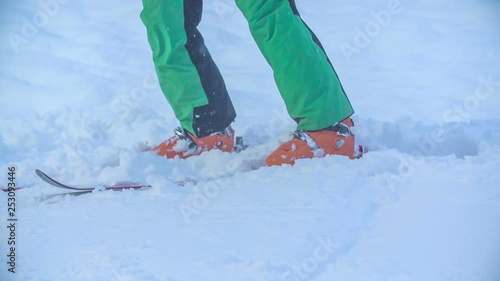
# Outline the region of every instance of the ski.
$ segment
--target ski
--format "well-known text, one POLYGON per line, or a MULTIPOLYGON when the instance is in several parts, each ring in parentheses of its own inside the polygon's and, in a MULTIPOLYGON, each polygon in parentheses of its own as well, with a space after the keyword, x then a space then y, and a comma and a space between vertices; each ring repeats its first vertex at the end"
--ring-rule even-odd
POLYGON ((150 188, 153 186, 145 184, 141 184, 121 183, 113 185, 92 186, 86 187, 78 186, 74 186, 62 183, 52 178, 37 168, 35 171, 38 177, 48 184, 55 187, 63 189, 70 190, 78 192, 91 192, 95 190, 111 190, 115 191, 129 189, 141 189, 150 188))
POLYGON ((3 192, 6 192, 15 191, 28 188, 34 186, 32 185, 28 185, 26 186, 19 186, 12 188, 4 187, 0 188, 3 192))

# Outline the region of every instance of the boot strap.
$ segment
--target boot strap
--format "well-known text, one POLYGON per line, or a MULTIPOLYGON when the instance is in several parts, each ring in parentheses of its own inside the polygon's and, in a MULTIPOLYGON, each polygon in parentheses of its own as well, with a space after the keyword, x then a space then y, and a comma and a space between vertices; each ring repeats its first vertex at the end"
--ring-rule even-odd
MULTIPOLYGON (((306 143, 312 151, 315 156, 318 156, 324 153, 323 149, 321 149, 317 143, 308 135, 306 131, 302 130, 296 130, 293 134, 294 138, 300 139, 306 143)), ((339 122, 327 128, 327 130, 330 130, 336 132, 338 136, 348 137, 352 134, 351 133, 350 127, 343 123, 339 122)))
POLYGON ((323 148, 322 150, 317 143, 303 130, 297 130, 293 133, 293 137, 301 140, 305 142, 311 150, 315 156, 322 156, 322 154, 324 154, 323 148))
POLYGON ((348 137, 351 135, 351 131, 350 127, 343 123, 339 122, 330 127, 327 129, 336 132, 338 136, 348 137))

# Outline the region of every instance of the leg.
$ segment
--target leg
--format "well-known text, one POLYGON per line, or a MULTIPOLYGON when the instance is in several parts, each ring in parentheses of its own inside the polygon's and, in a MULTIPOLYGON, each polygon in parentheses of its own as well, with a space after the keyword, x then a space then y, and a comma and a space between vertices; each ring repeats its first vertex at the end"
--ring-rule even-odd
POLYGON ((321 130, 350 116, 354 111, 326 54, 317 38, 302 20, 296 8, 294 0, 235 0, 248 22, 251 32, 262 53, 274 71, 275 80, 291 117, 298 121, 298 129, 305 130, 321 130))
POLYGON ((182 127, 197 137, 204 137, 216 132, 223 131, 235 119, 236 115, 221 74, 212 59, 204 43, 203 38, 197 28, 202 16, 202 0, 143 0, 144 9, 141 13, 141 18, 147 29, 148 39, 153 52, 153 58, 162 91, 166 97, 182 127))

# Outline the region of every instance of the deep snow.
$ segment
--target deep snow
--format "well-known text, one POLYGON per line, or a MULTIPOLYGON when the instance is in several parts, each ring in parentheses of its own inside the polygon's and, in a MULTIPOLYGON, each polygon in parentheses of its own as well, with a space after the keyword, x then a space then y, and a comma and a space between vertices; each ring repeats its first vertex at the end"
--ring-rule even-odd
POLYGON ((269 69, 252 40, 245 21, 232 0, 206 0, 202 30, 211 51, 223 74, 239 115, 233 127, 252 147, 237 155, 214 151, 188 160, 166 160, 139 150, 145 144, 156 144, 169 136, 177 123, 156 82, 145 30, 139 19, 141 1, 26 1, 4 1, 0 6, 0 158, 0 186, 7 185, 7 168, 15 165, 17 185, 35 185, 17 193, 16 274, 7 272, 7 194, 0 194, 0 280, 159 280, 283 280, 500 281, 500 117, 497 110, 500 106, 500 2, 491 0, 387 1, 296 1, 304 18, 321 39, 336 68, 354 106, 357 138, 371 150, 362 159, 354 161, 335 156, 299 161, 296 166, 262 168, 252 172, 280 142, 288 140, 295 126, 287 115, 269 69), (80 196, 48 197, 60 191, 41 182, 33 172, 36 167, 65 182, 75 184, 108 184, 117 181, 134 181, 154 185, 149 191, 97 192, 80 196), (181 187, 174 181, 198 181, 181 187))

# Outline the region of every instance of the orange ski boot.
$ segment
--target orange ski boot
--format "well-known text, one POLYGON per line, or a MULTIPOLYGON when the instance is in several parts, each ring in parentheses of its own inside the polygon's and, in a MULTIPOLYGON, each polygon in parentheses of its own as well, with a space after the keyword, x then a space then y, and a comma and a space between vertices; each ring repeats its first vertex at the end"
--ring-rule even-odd
POLYGON ((296 159, 307 158, 322 157, 326 155, 343 155, 352 159, 361 158, 363 151, 362 145, 355 148, 355 136, 351 133, 351 129, 354 125, 351 117, 322 130, 316 131, 310 131, 298 130, 294 132, 293 139, 283 144, 266 159, 266 165, 270 166, 288 164, 294 165, 296 159))
POLYGON ((197 138, 187 131, 180 127, 176 128, 174 131, 175 135, 152 149, 154 151, 159 155, 169 159, 177 157, 184 159, 210 150, 217 149, 225 152, 229 152, 235 150, 235 140, 234 131, 230 126, 223 131, 218 133, 215 133, 205 137, 197 138))

